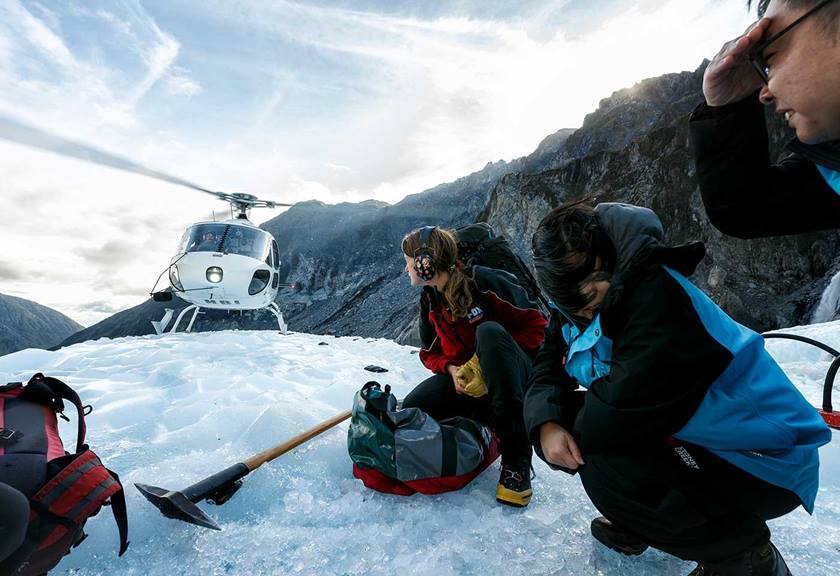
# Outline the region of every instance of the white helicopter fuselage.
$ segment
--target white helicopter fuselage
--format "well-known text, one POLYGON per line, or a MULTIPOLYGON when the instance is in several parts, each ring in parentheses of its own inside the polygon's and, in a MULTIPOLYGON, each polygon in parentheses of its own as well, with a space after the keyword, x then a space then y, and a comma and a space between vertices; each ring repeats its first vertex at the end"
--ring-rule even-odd
POLYGON ((271 287, 270 280, 266 287, 256 294, 249 294, 249 286, 256 271, 263 270, 273 277, 274 272, 263 262, 242 255, 211 252, 197 252, 184 255, 175 265, 179 271, 179 279, 185 290, 177 293, 180 298, 204 308, 217 309, 257 309, 266 307, 275 299, 278 289, 271 287), (207 279, 207 269, 218 268, 222 270, 222 281, 212 282, 207 279))
POLYGON ((247 310, 265 308, 273 302, 278 292, 279 256, 276 243, 270 233, 258 228, 246 220, 240 219, 221 222, 199 222, 189 227, 182 237, 178 252, 172 259, 169 274, 170 284, 177 295, 188 302, 202 308, 234 310, 247 310))

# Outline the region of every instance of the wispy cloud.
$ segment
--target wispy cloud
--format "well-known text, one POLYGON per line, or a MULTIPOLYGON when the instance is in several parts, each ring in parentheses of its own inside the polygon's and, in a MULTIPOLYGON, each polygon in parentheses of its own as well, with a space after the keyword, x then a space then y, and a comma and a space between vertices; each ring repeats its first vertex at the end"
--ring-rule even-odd
POLYGON ((199 94, 202 90, 201 85, 196 80, 192 78, 182 69, 177 67, 173 67, 169 71, 165 78, 165 81, 168 92, 173 95, 181 95, 189 97, 199 94))
POLYGON ((86 262, 102 266, 108 266, 115 267, 119 266, 136 254, 136 245, 119 240, 109 240, 99 246, 84 248, 79 250, 79 254, 86 262))
POLYGON ((25 276, 20 269, 20 268, 5 261, 0 261, 0 280, 9 281, 16 280, 14 281, 24 280, 25 276))

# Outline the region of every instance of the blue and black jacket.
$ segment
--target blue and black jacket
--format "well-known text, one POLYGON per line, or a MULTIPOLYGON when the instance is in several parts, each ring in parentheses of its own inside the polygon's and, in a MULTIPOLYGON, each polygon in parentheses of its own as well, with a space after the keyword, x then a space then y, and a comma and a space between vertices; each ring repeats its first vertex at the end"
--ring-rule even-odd
POLYGON ((726 234, 742 238, 752 238, 793 234, 840 228, 840 141, 808 146, 795 139, 787 144, 788 157, 776 164, 771 163, 768 148, 768 133, 763 106, 754 94, 743 100, 719 108, 702 104, 693 112, 690 122, 690 137, 700 191, 709 219, 714 226, 726 234))
POLYGON ((595 208, 600 224, 616 248, 616 269, 599 316, 583 333, 575 330, 554 313, 543 348, 536 359, 525 403, 525 418, 529 435, 540 458, 539 429, 544 422, 556 422, 574 434, 585 459, 587 454, 632 451, 676 439, 699 445, 758 478, 796 493, 810 512, 817 492, 819 460, 817 448, 830 440, 832 434, 816 411, 801 395, 764 348, 763 337, 731 319, 687 278, 705 255, 701 243, 671 248, 661 244, 662 228, 655 214, 647 209, 618 204, 602 204, 595 208))

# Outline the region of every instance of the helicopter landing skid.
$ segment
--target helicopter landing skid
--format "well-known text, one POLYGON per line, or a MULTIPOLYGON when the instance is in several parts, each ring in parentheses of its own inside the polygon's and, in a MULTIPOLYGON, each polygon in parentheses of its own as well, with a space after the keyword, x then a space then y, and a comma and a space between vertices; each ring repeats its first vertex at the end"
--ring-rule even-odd
MULTIPOLYGON (((189 323, 185 331, 190 334, 197 316, 200 312, 200 307, 193 304, 183 309, 179 314, 173 326, 168 333, 175 333, 183 318, 188 312, 192 311, 193 313, 189 323)), ((164 333, 174 313, 173 309, 167 308, 163 317, 160 321, 151 321, 155 331, 159 336, 164 333)), ((277 318, 279 330, 283 335, 288 334, 288 330, 287 325, 279 308, 276 303, 272 302, 267 307, 277 318)))
POLYGON ((287 326, 284 320, 282 313, 279 308, 275 302, 271 302, 267 308, 272 311, 276 317, 278 321, 279 330, 281 334, 287 334, 288 332, 287 326))
MULTIPOLYGON (((183 309, 179 314, 173 326, 169 331, 169 333, 173 333, 177 331, 178 326, 183 318, 188 312, 193 311, 193 313, 189 323, 186 329, 186 332, 191 332, 193 326, 196 318, 200 311, 200 307, 193 304, 183 309)), ((164 333, 174 313, 173 309, 167 308, 163 317, 160 321, 152 321, 152 324, 157 334, 160 335, 164 333)))
POLYGON ((173 315, 174 311, 172 308, 166 308, 165 313, 163 317, 160 321, 151 321, 157 335, 161 335, 165 330, 171 319, 173 315))

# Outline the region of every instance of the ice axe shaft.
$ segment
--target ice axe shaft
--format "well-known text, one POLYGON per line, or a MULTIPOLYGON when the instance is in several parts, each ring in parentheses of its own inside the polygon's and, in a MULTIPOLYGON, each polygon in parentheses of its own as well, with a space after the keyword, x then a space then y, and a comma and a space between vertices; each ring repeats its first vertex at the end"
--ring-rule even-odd
POLYGON ((284 442, 255 455, 245 460, 243 464, 248 468, 249 472, 257 469, 263 464, 272 460, 280 456, 347 419, 351 416, 351 411, 347 410, 296 436, 284 442))
POLYGON ((288 452, 350 417, 351 411, 347 410, 288 440, 214 474, 180 491, 174 491, 143 484, 135 484, 138 490, 168 518, 176 519, 217 530, 221 530, 217 523, 201 511, 196 504, 205 499, 220 505, 226 502, 241 487, 241 479, 264 464, 288 452))

